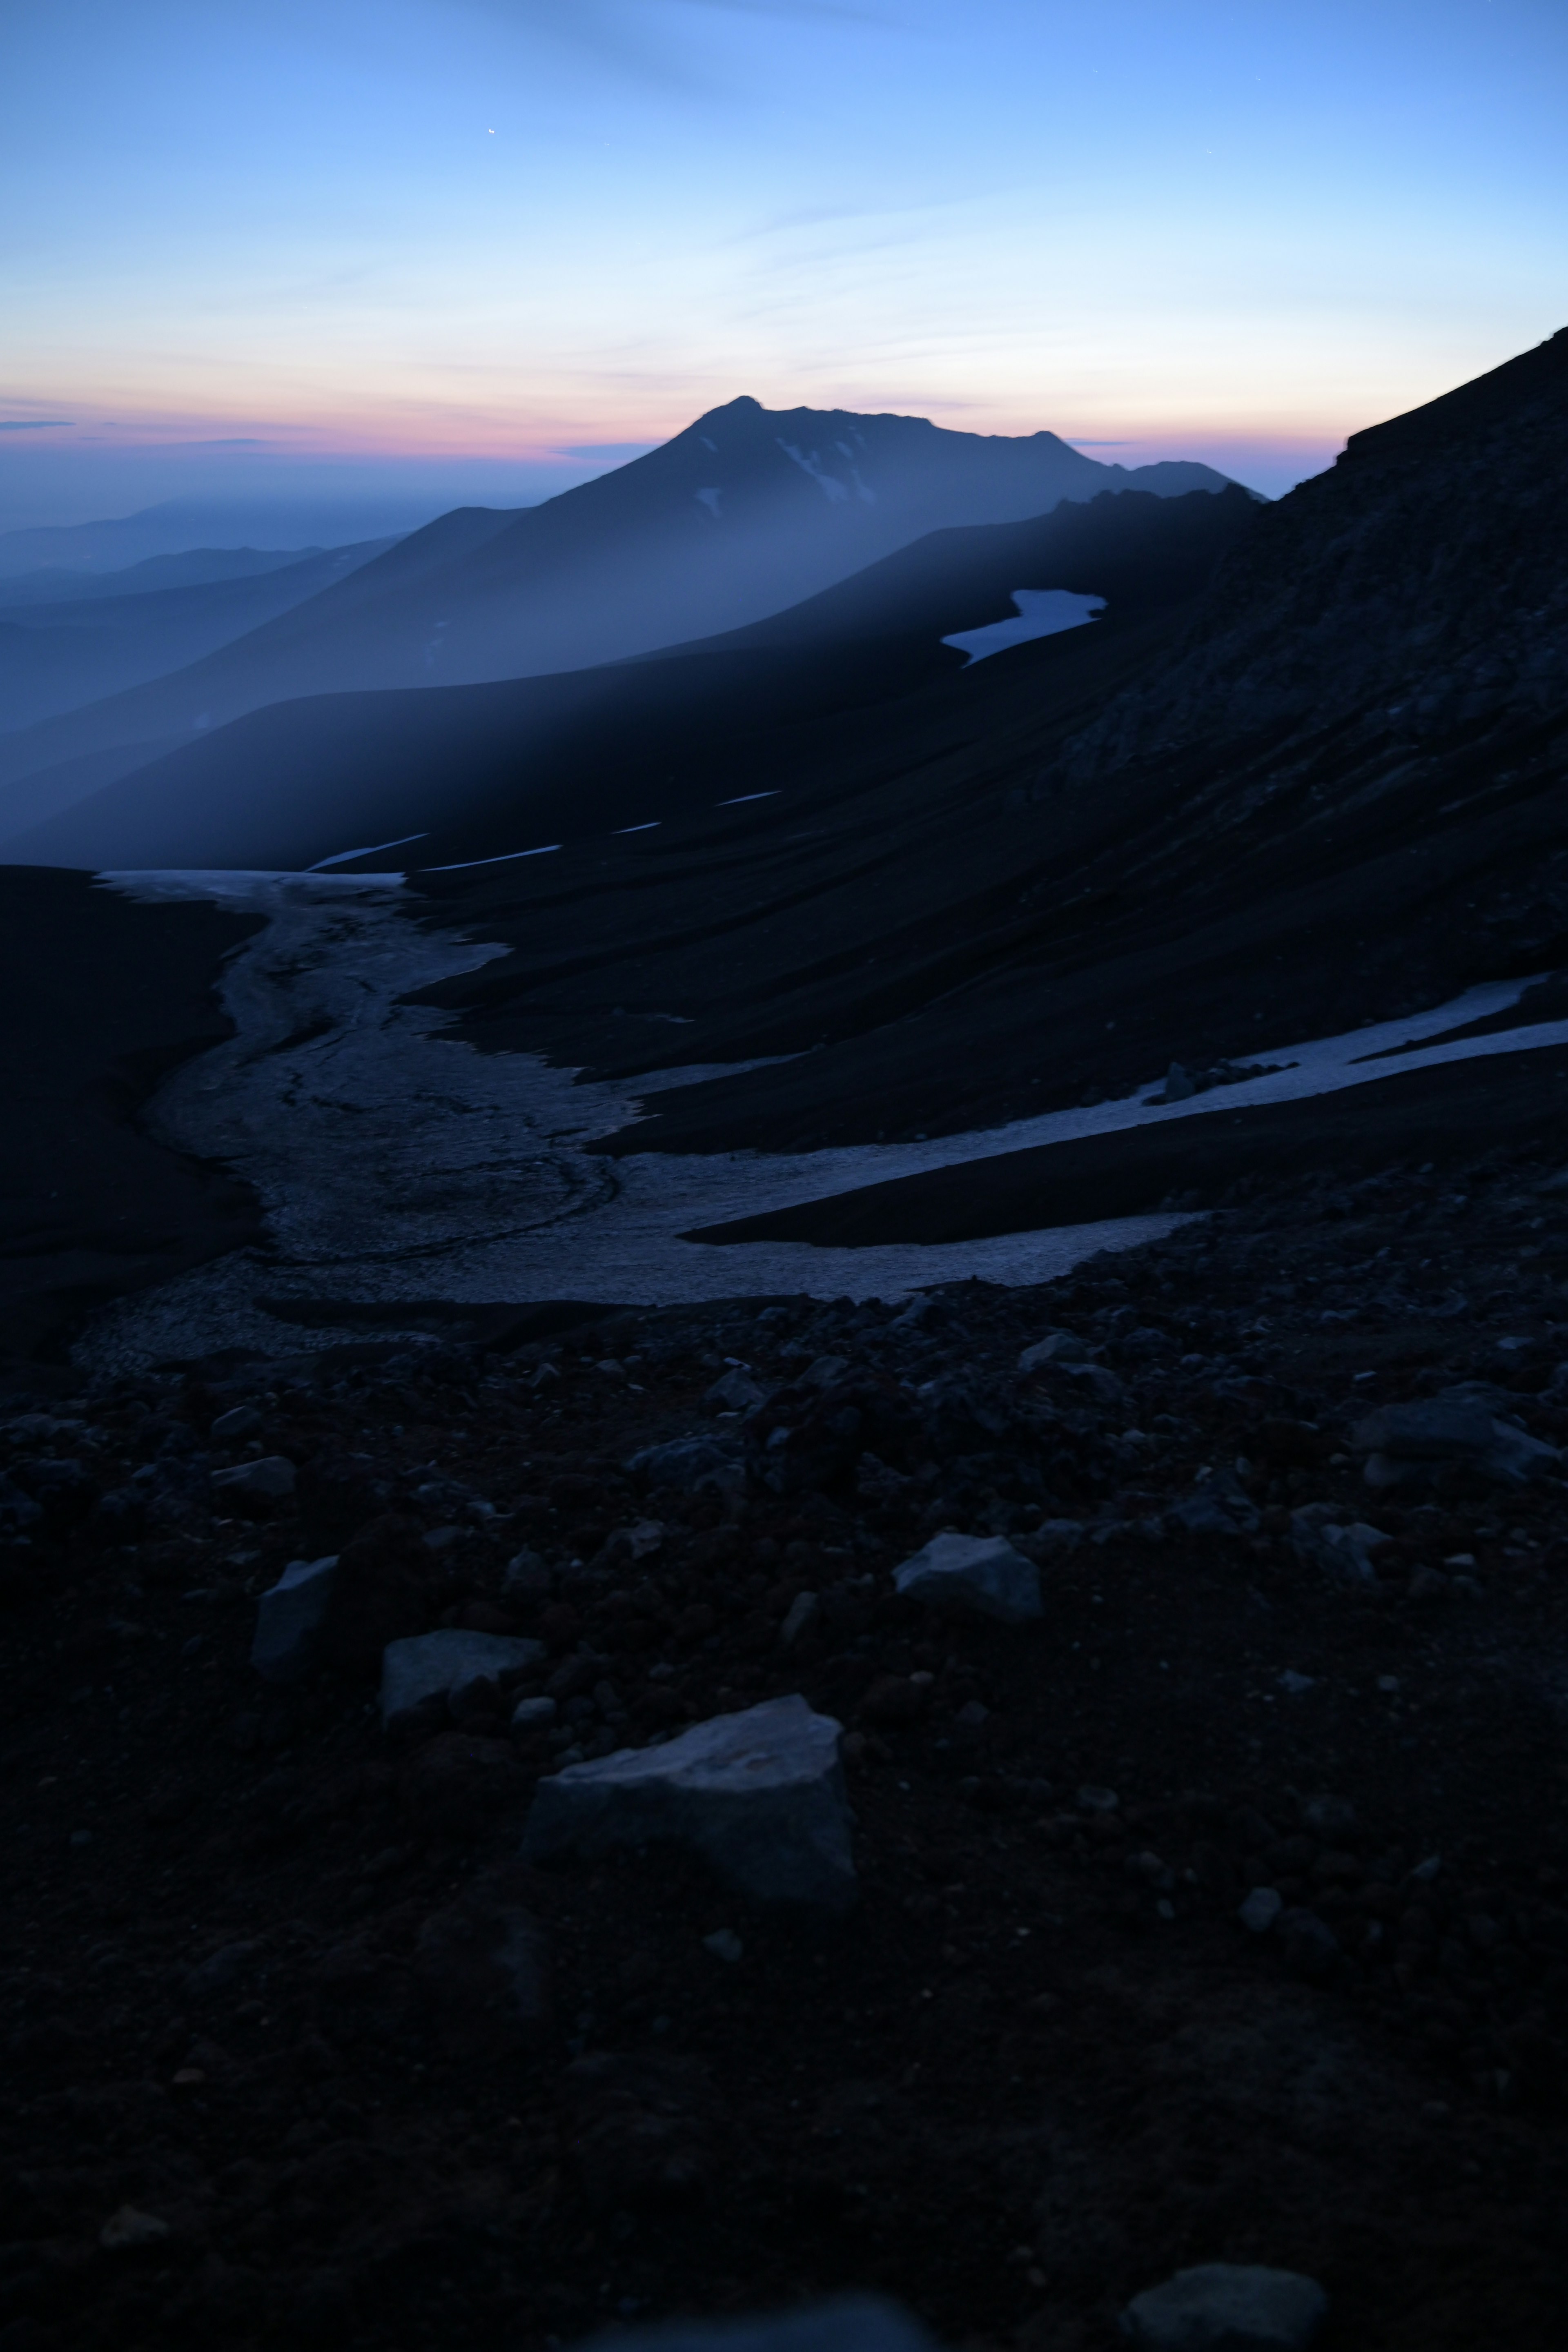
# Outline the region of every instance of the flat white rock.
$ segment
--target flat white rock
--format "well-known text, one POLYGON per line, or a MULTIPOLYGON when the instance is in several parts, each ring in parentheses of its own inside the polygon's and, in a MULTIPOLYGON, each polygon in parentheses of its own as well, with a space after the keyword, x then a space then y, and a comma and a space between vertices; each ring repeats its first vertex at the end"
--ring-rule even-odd
POLYGON ((215 1495, 269 1500, 281 1499, 293 1494, 296 1483, 295 1465, 286 1456, 264 1456, 211 1472, 210 1484, 215 1495))
POLYGON ((317 1661, 321 1629, 331 1597, 338 1555, 329 1555, 310 1561, 296 1560, 288 1564, 277 1584, 260 1596, 250 1664, 265 1680, 284 1685, 300 1680, 310 1672, 317 1661))
POLYGON ((595 1855, 618 1846, 675 1841, 702 1853, 731 1884, 761 1901, 796 1903, 841 1912, 854 1901, 856 1886, 837 1720, 816 1714, 803 1697, 791 1695, 698 1725, 674 1740, 574 1765, 540 1781, 525 1829, 523 1856, 537 1864, 595 1855))
POLYGON ((1002 1538, 975 1538, 945 1532, 937 1536, 893 1572, 899 1594, 940 1607, 965 1611, 1014 1625, 1037 1619, 1043 1614, 1038 1568, 1002 1538))
POLYGON ((388 1729, 433 1707, 437 1701, 454 1698, 476 1683, 517 1675, 543 1655, 542 1644, 534 1640, 454 1629, 443 1629, 427 1634, 395 1641, 384 1650, 381 1702, 383 1724, 388 1729))
POLYGON ((1190 2268, 1133 2298, 1121 2316, 1122 2333, 1148 2352, 1305 2352, 1316 2336, 1328 2312, 1328 2297, 1317 2282, 1302 2274, 1259 2266, 1215 2263, 1190 2268))

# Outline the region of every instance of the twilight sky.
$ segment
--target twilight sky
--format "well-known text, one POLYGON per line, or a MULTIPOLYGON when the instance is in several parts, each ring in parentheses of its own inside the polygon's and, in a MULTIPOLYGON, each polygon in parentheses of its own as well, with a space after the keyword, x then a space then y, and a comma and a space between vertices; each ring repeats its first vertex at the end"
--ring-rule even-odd
POLYGON ((163 498, 333 499, 411 520, 467 497, 519 504, 601 468, 743 390, 768 404, 901 410, 982 432, 1052 429, 1126 460, 1201 455, 1273 492, 1326 463, 1347 432, 1421 401, 1540 340, 1568 320, 1568 9, 1558 0, 58 0, 7 12, 0 55, 0 528, 124 512, 163 498))

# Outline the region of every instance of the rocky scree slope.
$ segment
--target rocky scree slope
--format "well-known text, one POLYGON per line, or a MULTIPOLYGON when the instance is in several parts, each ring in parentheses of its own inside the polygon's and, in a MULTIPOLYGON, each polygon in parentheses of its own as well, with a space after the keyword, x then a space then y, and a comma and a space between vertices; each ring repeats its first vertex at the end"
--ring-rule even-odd
POLYGON ((1072 749, 1072 772, 1089 778, 1131 761, 1245 747, 1259 738, 1268 759, 1297 758, 1329 739, 1346 767, 1380 759, 1393 772, 1425 747, 1461 734, 1474 745, 1499 729, 1568 719, 1568 328, 1541 346, 1421 408, 1353 436, 1332 468, 1293 489, 1224 564, 1187 638, 1159 674, 1119 699, 1072 749))
POLYGON ((728 2309, 875 2283, 956 2339, 1047 2352, 1111 2352, 1128 2296, 1194 2260, 1275 2263, 1322 2280, 1342 2340, 1394 2352, 1556 2351, 1567 2277, 1559 2220, 1568 2169, 1568 1841, 1562 1756, 1568 1244, 1560 1157, 1491 1154, 1442 1181, 1412 1166, 1287 1186, 1035 1294, 963 1285, 903 1309, 792 1301, 582 1318, 552 1339, 447 1320, 446 1340, 179 1368, 126 1383, 40 1370, 0 1404, 6 1881, 4 2324, 28 2350, 572 2341, 607 2314, 728 2309), (675 1853, 531 1871, 517 1853, 536 1784, 561 1766, 795 1692, 844 1726, 860 1903, 832 1927, 763 1908, 675 1853), (516 1690, 481 1680, 401 1740, 383 1732, 374 1698, 384 1645, 442 1626, 539 1643, 516 1690), (895 1568, 942 1528, 1004 1539, 1039 1564, 1044 1615, 1018 1630, 900 1599, 895 1568), (248 1664, 258 1601, 290 1560, 338 1554, 328 1654, 295 1685, 263 1683, 248 1664), (1394 1483, 1368 1481, 1374 1444, 1402 1466, 1394 1483))

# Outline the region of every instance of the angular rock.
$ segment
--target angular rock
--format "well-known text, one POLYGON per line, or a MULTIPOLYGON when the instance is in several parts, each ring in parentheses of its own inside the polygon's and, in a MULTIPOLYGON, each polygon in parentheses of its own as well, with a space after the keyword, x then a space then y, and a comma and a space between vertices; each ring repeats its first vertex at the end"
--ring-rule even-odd
POLYGON ((331 1554, 311 1561, 297 1560, 289 1563, 277 1584, 260 1597, 250 1664, 265 1681, 287 1685, 305 1678, 319 1662, 322 1645, 322 1632, 339 1556, 331 1554))
POLYGON ((1328 2310, 1328 2297, 1317 2282, 1302 2274, 1255 2265, 1210 2263, 1178 2272, 1168 2281, 1134 2297, 1121 2315, 1121 2332, 1147 2352, 1305 2352, 1319 2333, 1328 2310))
POLYGON ((592 1856, 618 1846, 675 1841, 699 1852, 731 1883, 757 1899, 843 1911, 854 1901, 856 1886, 837 1720, 815 1714, 804 1698, 792 1695, 703 1723, 668 1743, 571 1766, 539 1783, 522 1843, 525 1859, 539 1864, 592 1856))
POLYGON ((1475 1404, 1441 1400, 1385 1404, 1365 1417, 1353 1432, 1352 1445, 1363 1455, 1383 1454, 1395 1460, 1440 1462, 1483 1455, 1493 1443, 1491 1416, 1475 1404))
POLYGON ((240 1441, 255 1434, 263 1426, 263 1415, 255 1406, 242 1404, 234 1407, 218 1416, 211 1425, 210 1435, 220 1444, 240 1441))
POLYGON ((1023 1350, 1017 1360, 1017 1370, 1025 1375, 1033 1372, 1048 1364, 1064 1364, 1089 1361, 1089 1349, 1084 1341, 1072 1333, 1057 1329, 1023 1350))
POLYGON ((847 2296, 805 2305, 781 2315, 719 2320, 679 2320, 644 2328, 621 2329, 593 2340, 584 2352, 932 2352, 932 2340, 913 2318, 893 2304, 870 2296, 847 2296))
POLYGON ((112 2253, 135 2251, 163 2243, 171 2235, 170 2225, 161 2218, 126 2204, 120 2207, 101 2227, 98 2241, 104 2250, 112 2253))
POLYGON ((558 1702, 552 1696, 542 1695, 521 1700, 513 1710, 510 1719, 510 1727, 515 1731, 531 1732, 548 1728, 555 1720, 558 1711, 558 1702))
POLYGON ((1285 1907, 1282 1897, 1275 1888, 1259 1886, 1252 1889, 1238 1908, 1237 1916, 1242 1925, 1254 1934, 1266 1934, 1277 1922, 1285 1907))
POLYGON ((1392 1539, 1377 1528, 1358 1520, 1346 1526, 1336 1521, 1333 1506, 1319 1504, 1304 1506, 1291 1513, 1291 1542, 1298 1558, 1307 1564, 1325 1569, 1331 1575, 1353 1582, 1371 1583, 1376 1580, 1375 1557, 1392 1539))
POLYGON ((270 1455, 211 1472, 210 1482, 215 1497, 229 1501, 258 1500, 274 1501, 292 1496, 296 1483, 295 1465, 285 1456, 270 1455))
POLYGON ((797 1594, 790 1605, 780 1627, 780 1639, 787 1646, 816 1623, 821 1613, 821 1603, 816 1591, 805 1591, 797 1594))
POLYGON ((1089 1391, 1098 1402, 1108 1406, 1125 1402, 1128 1392, 1125 1384, 1108 1366, 1091 1361, 1063 1360, 1057 1367, 1064 1375, 1089 1391))
POLYGON ((770 1393, 749 1370, 740 1366, 728 1370, 705 1391, 704 1402, 712 1411, 749 1413, 765 1402, 770 1393))
POLYGON ((1260 1523, 1259 1513, 1234 1472, 1220 1469, 1200 1484, 1192 1494, 1164 1515, 1174 1531, 1234 1535, 1254 1532, 1260 1523))
POLYGON ((538 1641, 451 1628, 390 1643, 384 1653, 381 1699, 382 1720, 387 1731, 411 1727, 422 1719, 440 1719, 451 1704, 481 1681, 500 1685, 516 1678, 546 1654, 538 1641))
POLYGON ((650 1490, 667 1487, 686 1492, 717 1492, 721 1494, 744 1490, 745 1472, 743 1464, 717 1441, 703 1436, 675 1440, 641 1451, 626 1463, 627 1471, 641 1479, 650 1490))
POLYGON ((1038 1568, 1003 1538, 973 1538, 950 1533, 936 1536, 920 1551, 894 1570, 894 1582, 900 1595, 936 1606, 986 1616, 1012 1625, 1037 1620, 1043 1614, 1038 1568))

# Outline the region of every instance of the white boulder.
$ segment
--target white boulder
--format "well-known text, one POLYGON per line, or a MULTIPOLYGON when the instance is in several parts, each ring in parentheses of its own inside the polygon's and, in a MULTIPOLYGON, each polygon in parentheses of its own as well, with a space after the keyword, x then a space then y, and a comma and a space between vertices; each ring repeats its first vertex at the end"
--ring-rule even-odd
POLYGON ((947 1532, 937 1536, 893 1572, 899 1594, 942 1608, 984 1615, 1011 1625, 1038 1619, 1043 1613, 1038 1568, 1002 1538, 975 1538, 947 1532))
POLYGON ((1302 2274, 1259 2266, 1214 2263, 1186 2269, 1133 2298, 1121 2316, 1121 2332, 1146 2352, 1307 2352, 1326 2317, 1329 2299, 1317 2282, 1302 2274))
POLYGON ((673 1740, 568 1767, 539 1783, 524 1832, 523 1857, 534 1864, 593 1856, 619 1846, 673 1841, 700 1852, 731 1884, 761 1901, 794 1903, 841 1912, 854 1901, 856 1886, 837 1720, 816 1714, 802 1696, 791 1695, 700 1724, 673 1740))
POLYGON ((280 1500, 294 1494, 297 1475, 294 1464, 286 1456, 270 1454, 211 1472, 210 1483, 216 1500, 280 1500))
POLYGON ((278 1684, 295 1683, 309 1675, 318 1661, 321 1635, 331 1593, 338 1555, 328 1555, 314 1560, 289 1561, 278 1582, 259 1598, 250 1664, 264 1679, 278 1684))

